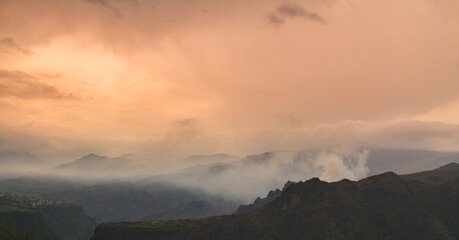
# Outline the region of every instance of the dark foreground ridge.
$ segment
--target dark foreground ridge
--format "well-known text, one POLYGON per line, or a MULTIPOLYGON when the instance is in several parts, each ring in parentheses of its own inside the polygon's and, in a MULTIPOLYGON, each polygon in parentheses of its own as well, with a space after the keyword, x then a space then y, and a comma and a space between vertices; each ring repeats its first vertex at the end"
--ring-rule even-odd
MULTIPOLYGON (((402 177, 390 172, 367 178, 357 182, 347 180, 331 183, 323 182, 317 178, 293 184, 283 191, 280 196, 260 209, 242 214, 191 220, 183 220, 100 224, 95 231, 94 240, 103 240, 158 239, 162 240, 175 239, 209 239, 213 240, 226 239, 459 239, 459 233, 459 190, 458 170, 451 173, 451 166, 447 170, 448 177, 441 183, 431 184, 422 175, 418 181, 407 177, 402 177)), ((436 177, 442 173, 435 172, 436 177)))
POLYGON ((95 221, 83 213, 83 209, 79 206, 67 204, 49 205, 45 205, 34 207, 19 206, 7 203, 0 203, 0 240, 26 240, 30 239, 37 240, 63 240, 61 239, 72 240, 89 239, 93 232, 96 225, 95 221))

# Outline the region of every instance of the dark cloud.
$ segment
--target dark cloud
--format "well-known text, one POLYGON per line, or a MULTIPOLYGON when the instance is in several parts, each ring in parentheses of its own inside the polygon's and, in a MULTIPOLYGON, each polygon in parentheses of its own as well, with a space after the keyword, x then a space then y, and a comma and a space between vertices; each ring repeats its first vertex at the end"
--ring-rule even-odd
POLYGON ((191 127, 196 125, 197 121, 198 120, 191 118, 187 118, 189 119, 184 119, 173 122, 177 125, 175 126, 184 127, 191 127))
POLYGON ((122 15, 121 11, 117 8, 114 7, 110 4, 109 4, 107 0, 86 0, 86 1, 99 6, 113 12, 117 17, 122 17, 122 15))
POLYGON ((55 87, 43 82, 38 78, 23 72, 17 71, 0 70, 0 97, 14 97, 24 99, 51 98, 51 99, 64 98, 76 98, 71 94, 63 94, 57 89, 55 87))
POLYGON ((268 19, 271 24, 275 25, 279 25, 284 23, 285 22, 284 19, 280 18, 279 16, 274 13, 270 13, 269 15, 268 13, 268 19))
MULTIPOLYGON (((297 18, 296 17, 305 19, 322 23, 324 22, 324 20, 321 16, 314 12, 310 12, 305 9, 301 6, 296 4, 290 3, 284 3, 276 8, 276 10, 277 14, 284 17, 295 18, 297 18)), ((273 13, 272 17, 273 16, 281 20, 283 20, 273 13)))
POLYGON ((15 42, 13 38, 9 37, 5 37, 0 39, 0 46, 2 46, 14 53, 18 53, 28 55, 32 54, 34 53, 30 50, 22 47, 15 42))

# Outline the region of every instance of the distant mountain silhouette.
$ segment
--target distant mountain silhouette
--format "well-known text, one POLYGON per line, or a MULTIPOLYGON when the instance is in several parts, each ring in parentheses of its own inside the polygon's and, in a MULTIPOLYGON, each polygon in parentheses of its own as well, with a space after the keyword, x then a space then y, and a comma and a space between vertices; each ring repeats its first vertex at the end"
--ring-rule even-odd
POLYGON ((115 158, 111 158, 104 156, 100 156, 93 153, 84 156, 78 159, 68 163, 62 164, 55 168, 62 169, 80 170, 89 171, 87 170, 93 171, 96 169, 102 169, 107 170, 120 169, 129 166, 129 159, 120 157, 115 158))
POLYGON ((196 164, 201 163, 199 164, 219 163, 219 162, 224 163, 232 162, 242 159, 239 157, 227 154, 215 154, 213 155, 196 155, 190 156, 184 159, 185 162, 188 162, 196 164))
POLYGON ((367 160, 367 165, 370 171, 369 176, 374 175, 389 171, 393 171, 399 174, 407 174, 409 173, 423 171, 427 169, 432 169, 445 164, 453 162, 459 163, 459 154, 454 152, 446 152, 422 150, 398 149, 391 149, 371 148, 369 152, 369 156, 367 160))
POLYGON ((4 152, 0 152, 0 164, 4 165, 5 164, 11 164, 30 165, 37 165, 41 163, 42 161, 40 158, 28 152, 20 151, 2 151, 4 152))
POLYGON ((126 153, 121 156, 119 157, 122 158, 136 160, 136 159, 140 159, 140 156, 136 154, 132 153, 126 153))

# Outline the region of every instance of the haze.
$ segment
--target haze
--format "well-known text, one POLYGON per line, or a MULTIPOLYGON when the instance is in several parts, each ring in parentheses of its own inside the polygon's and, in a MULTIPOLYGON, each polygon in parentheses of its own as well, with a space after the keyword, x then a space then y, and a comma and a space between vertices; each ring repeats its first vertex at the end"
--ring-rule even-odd
POLYGON ((73 160, 91 152, 113 156, 134 152, 152 161, 163 163, 195 154, 227 153, 241 156, 279 149, 297 149, 338 145, 459 151, 459 2, 455 0, 377 1, 353 0, 242 1, 128 0, 20 0, 0 0, 0 151, 28 151, 48 159, 73 160))

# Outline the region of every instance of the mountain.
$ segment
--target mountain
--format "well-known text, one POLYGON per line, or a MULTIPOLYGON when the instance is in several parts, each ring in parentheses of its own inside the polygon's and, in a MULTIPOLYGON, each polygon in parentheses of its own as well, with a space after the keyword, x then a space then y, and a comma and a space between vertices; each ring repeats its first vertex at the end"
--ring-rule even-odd
POLYGON ((298 154, 298 152, 296 151, 281 150, 277 150, 275 151, 267 152, 260 154, 248 155, 240 161, 247 163, 257 164, 261 164, 269 162, 277 159, 279 160, 291 158, 298 154))
MULTIPOLYGON (((169 174, 151 177, 132 179, 127 178, 129 173, 139 174, 136 162, 137 155, 129 154, 114 158, 90 154, 49 171, 66 173, 58 176, 42 176, 30 175, 0 181, 0 192, 25 193, 44 199, 58 200, 81 205, 87 214, 100 222, 155 220, 202 217, 234 213, 242 203, 254 202, 250 205, 242 206, 238 213, 253 211, 278 198, 280 191, 274 191, 266 196, 266 193, 272 189, 281 188, 287 180, 298 181, 315 177, 323 177, 326 172, 341 164, 349 169, 339 169, 338 174, 340 178, 351 176, 354 181, 367 175, 366 166, 355 163, 363 163, 366 156, 363 150, 358 154, 354 155, 333 150, 308 149, 300 151, 275 151, 254 155, 250 155, 240 160, 233 162, 207 164, 197 163, 192 167, 169 174), (351 175, 339 175, 346 171, 359 174, 351 175), (330 159, 337 162, 327 165, 322 163, 330 163, 330 159), (259 196, 267 197, 254 200, 259 196), (200 205, 195 203, 207 203, 200 205)), ((412 152, 413 157, 423 152, 408 150, 380 150, 370 150, 370 167, 390 156, 407 156, 406 152, 412 152), (378 153, 371 158, 372 151, 378 153)), ((429 157, 422 160, 429 163, 456 159, 458 154, 433 152, 425 152, 429 157)), ((394 165, 379 165, 379 167, 397 166, 395 162, 394 165)), ((412 159, 408 162, 419 164, 412 159)))
MULTIPOLYGON (((98 222, 129 221, 138 221, 144 219, 151 219, 156 220, 186 217, 198 217, 228 214, 233 212, 242 202, 232 202, 215 195, 211 195, 195 189, 190 189, 163 181, 159 179, 148 181, 128 181, 122 180, 104 181, 87 181, 71 178, 64 178, 52 176, 24 176, 0 181, 0 192, 29 194, 41 199, 57 200, 82 206, 86 214, 93 218, 98 222), (201 201, 206 202, 212 210, 203 215, 192 208, 182 206, 192 203, 201 201)), ((224 169, 218 166, 214 166, 207 172, 215 174, 224 169)))
POLYGON ((0 182, 0 192, 5 192, 27 194, 34 194, 44 192, 49 192, 66 190, 80 188, 86 184, 69 179, 59 178, 53 177, 49 177, 39 176, 41 177, 33 176, 23 176, 20 177, 2 180, 0 182))
POLYGON ((10 151, 4 151, 0 152, 0 164, 5 165, 13 164, 26 165, 36 165, 40 163, 41 159, 34 155, 28 152, 10 151))
POLYGON ((159 216, 147 217, 142 220, 171 220, 175 219, 194 218, 199 218, 208 217, 212 216, 219 215, 219 211, 211 204, 206 201, 200 200, 198 201, 194 201, 184 204, 180 204, 176 207, 172 209, 162 212, 159 216))
POLYGON ((200 164, 219 163, 225 163, 232 162, 240 160, 240 157, 235 156, 227 154, 216 154, 212 155, 194 155, 186 158, 182 161, 195 164, 199 163, 200 164))
POLYGON ((98 222, 127 221, 137 221, 149 216, 157 216, 164 211, 175 207, 182 203, 193 201, 200 200, 200 196, 192 192, 174 187, 168 184, 159 183, 153 184, 147 187, 142 187, 126 183, 114 183, 61 191, 43 193, 39 195, 39 198, 56 200, 74 203, 82 206, 87 214, 92 217, 98 222))
MULTIPOLYGON (((433 184, 445 183, 457 180, 459 177, 459 164, 455 163, 450 163, 448 164, 433 170, 410 174, 405 175, 401 175, 401 177, 411 180, 415 180, 433 184)), ((268 193, 267 197, 262 199, 258 197, 252 204, 246 205, 241 205, 235 213, 235 214, 239 214, 248 212, 262 208, 265 205, 273 201, 278 197, 279 197, 284 190, 294 182, 288 181, 284 186, 282 190, 277 189, 268 193)))
POLYGON ((78 159, 68 163, 62 164, 56 167, 58 169, 74 170, 81 171, 93 171, 97 170, 97 171, 101 170, 108 171, 116 170, 120 170, 126 167, 131 167, 130 159, 121 157, 111 158, 105 156, 101 156, 91 153, 78 159))
MULTIPOLYGON (((121 182, 67 190, 51 192, 46 192, 38 194, 38 198, 56 200, 77 204, 83 207, 86 214, 92 217, 98 222, 131 221, 138 221, 144 219, 158 220, 165 219, 174 219, 182 217, 201 217, 200 213, 196 213, 195 209, 187 207, 190 203, 204 201, 210 206, 208 213, 214 215, 221 215, 233 212, 240 203, 235 203, 216 197, 207 195, 201 192, 197 192, 182 188, 166 183, 157 182, 144 186, 135 185, 130 183, 121 182)), ((201 216, 211 216, 205 214, 201 216)))
POLYGON ((277 189, 273 191, 272 189, 265 198, 257 198, 252 204, 246 205, 242 205, 236 210, 235 214, 238 214, 250 212, 255 210, 260 209, 265 205, 273 201, 278 197, 280 196, 282 192, 283 191, 289 186, 294 183, 290 181, 288 181, 284 186, 282 190, 277 189))
POLYGON ((64 239, 73 240, 88 239, 92 235, 96 225, 95 221, 83 213, 82 208, 76 205, 62 204, 57 204, 49 201, 37 200, 24 197, 19 197, 15 195, 7 196, 2 195, 0 198, 0 239, 23 239, 46 240, 59 240, 64 239), (35 205, 28 205, 24 202, 32 203, 35 205), (12 238, 12 235, 20 238, 12 238))
POLYGON ((428 183, 437 184, 445 183, 457 180, 459 179, 459 164, 455 163, 451 163, 430 171, 425 171, 418 173, 403 175, 404 178, 414 180, 420 181, 428 183))
MULTIPOLYGON (((360 180, 356 182, 347 180, 329 183, 313 178, 307 181, 293 184, 284 190, 280 196, 262 208, 248 213, 191 220, 190 219, 169 221, 109 223, 98 225, 93 240, 108 239, 118 240, 141 239, 192 239, 333 239, 459 239, 459 223, 456 218, 459 214, 459 180, 455 178, 440 184, 432 184, 406 178, 389 172, 360 180)), ((459 172, 455 171, 456 177, 459 172)))
POLYGON ((154 170, 149 164, 136 155, 131 153, 125 154, 120 157, 110 157, 97 155, 93 153, 84 156, 71 162, 65 163, 49 170, 50 173, 59 176, 86 181, 118 181, 121 179, 140 179, 151 175, 154 170))

